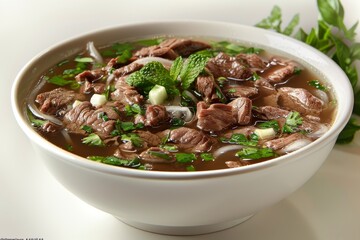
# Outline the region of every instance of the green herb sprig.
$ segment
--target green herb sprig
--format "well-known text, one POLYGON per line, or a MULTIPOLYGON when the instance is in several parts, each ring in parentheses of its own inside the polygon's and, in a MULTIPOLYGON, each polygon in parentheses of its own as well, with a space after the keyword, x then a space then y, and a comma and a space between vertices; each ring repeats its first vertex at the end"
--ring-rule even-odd
MULTIPOLYGON (((358 78, 359 80, 358 70, 355 65, 356 61, 360 60, 360 42, 355 42, 356 31, 359 21, 348 27, 344 24, 344 9, 340 0, 317 0, 317 4, 320 17, 317 22, 317 26, 312 28, 308 33, 301 28, 293 35, 295 29, 299 23, 300 16, 297 13, 283 30, 282 27, 282 14, 279 6, 274 6, 269 16, 258 23, 255 26, 262 28, 275 30, 277 32, 293 37, 314 47, 330 57, 341 67, 348 77, 353 88, 355 103, 353 109, 353 114, 360 116, 360 90, 358 87, 358 78)), ((360 130, 360 126, 353 117, 347 124, 345 128, 338 138, 337 143, 348 143, 352 141, 356 132, 360 130)), ((320 88, 322 87, 314 82, 315 87, 320 88)))

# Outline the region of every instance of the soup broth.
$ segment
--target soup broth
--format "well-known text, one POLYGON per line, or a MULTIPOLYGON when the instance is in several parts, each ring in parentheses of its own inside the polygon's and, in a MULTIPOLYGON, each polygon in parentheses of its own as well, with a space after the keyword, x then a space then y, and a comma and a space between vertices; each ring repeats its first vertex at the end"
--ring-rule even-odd
POLYGON ((27 109, 30 122, 43 137, 59 147, 92 161, 123 167, 157 171, 200 171, 239 167, 266 161, 294 151, 311 143, 325 133, 331 125, 336 107, 329 85, 307 67, 287 57, 280 56, 266 49, 244 46, 234 41, 188 38, 164 37, 160 38, 118 43, 103 47, 95 47, 92 41, 88 43, 84 52, 58 63, 39 77, 39 83, 30 96, 27 109))

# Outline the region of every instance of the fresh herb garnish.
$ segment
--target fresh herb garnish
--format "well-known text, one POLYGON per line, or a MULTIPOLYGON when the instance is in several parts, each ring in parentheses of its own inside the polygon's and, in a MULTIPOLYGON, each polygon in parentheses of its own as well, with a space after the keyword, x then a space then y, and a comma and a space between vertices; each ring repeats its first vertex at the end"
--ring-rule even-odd
POLYGON ((123 131, 131 131, 133 130, 140 129, 144 128, 144 124, 142 123, 138 123, 136 124, 132 122, 121 122, 120 120, 120 126, 123 131))
POLYGON ((160 145, 160 147, 170 152, 174 152, 178 151, 178 147, 175 145, 160 145))
POLYGON ((184 163, 191 162, 197 159, 195 154, 193 153, 175 153, 175 157, 178 163, 179 162, 184 163))
POLYGON ((186 170, 189 171, 196 171, 195 167, 192 165, 190 165, 186 167, 186 170))
POLYGON ((167 94, 174 95, 179 93, 175 86, 175 82, 171 76, 169 71, 159 62, 154 61, 148 63, 138 71, 131 74, 126 78, 126 82, 130 85, 135 87, 142 91, 147 95, 152 88, 156 85, 160 85, 165 87, 167 94))
POLYGON ((175 81, 176 81, 180 73, 183 66, 183 60, 181 56, 180 56, 178 57, 177 57, 171 66, 170 71, 170 77, 175 81))
POLYGON ((276 153, 270 148, 260 148, 248 147, 242 149, 236 153, 236 156, 244 160, 254 160, 264 158, 272 157, 276 156, 276 153))
POLYGON ((256 134, 252 134, 249 139, 243 134, 237 133, 233 133, 230 138, 226 138, 224 137, 220 138, 220 141, 224 143, 228 143, 241 145, 246 146, 257 146, 258 142, 258 138, 257 138, 256 134))
POLYGON ((125 159, 121 159, 117 157, 113 156, 88 156, 87 158, 94 161, 99 162, 106 164, 117 166, 127 167, 134 168, 139 168, 142 166, 139 159, 137 158, 130 160, 125 159))
POLYGON ((44 78, 47 82, 58 86, 64 86, 69 85, 71 89, 75 90, 79 88, 80 86, 80 84, 75 80, 68 80, 63 77, 64 76, 58 75, 57 75, 50 77, 50 78, 46 76, 44 78))
POLYGON ((92 134, 93 130, 91 127, 92 126, 84 125, 80 127, 82 128, 81 129, 85 131, 85 132, 90 134, 91 132, 92 134))
POLYGON ((203 161, 213 161, 214 160, 214 156, 210 153, 201 153, 200 156, 203 161))
POLYGON ((170 122, 170 124, 174 127, 179 127, 185 125, 185 121, 179 118, 172 118, 170 122))
POLYGON ((126 116, 133 116, 138 114, 142 115, 146 112, 144 110, 140 105, 136 104, 131 104, 133 105, 126 105, 125 108, 125 112, 126 116))
MULTIPOLYGON (((314 47, 327 55, 337 63, 347 75, 353 88, 354 92, 355 103, 353 109, 353 113, 360 116, 360 90, 357 85, 358 81, 358 72, 355 64, 360 58, 360 43, 355 41, 356 29, 358 25, 358 21, 350 27, 347 27, 344 22, 344 9, 340 0, 334 0, 330 1, 326 0, 317 0, 317 4, 320 17, 317 23, 317 27, 312 28, 308 33, 303 29, 301 27, 293 37, 314 47)), ((275 5, 270 14, 271 15, 255 25, 262 28, 271 29, 290 36, 299 22, 299 14, 295 15, 287 27, 283 31, 281 28, 282 18, 281 9, 275 5)), ((350 120, 343 131, 345 131, 344 135, 348 136, 347 139, 353 139, 355 132, 360 129, 360 125, 350 120), (347 130, 352 129, 351 132, 347 130), (348 134, 354 134, 351 136, 348 134)), ((339 143, 344 141, 340 134, 339 139, 339 143)))
POLYGON ((156 157, 164 159, 169 161, 172 160, 172 156, 171 156, 167 153, 162 152, 158 151, 148 151, 149 154, 156 157))
POLYGON ((94 60, 90 57, 76 57, 74 60, 74 61, 84 63, 92 63, 94 60))
POLYGON ((185 90, 189 88, 190 86, 199 75, 204 69, 209 59, 208 57, 200 54, 191 54, 183 64, 180 72, 179 75, 181 81, 182 87, 185 90))
POLYGON ((136 147, 142 147, 143 140, 142 140, 138 134, 134 133, 129 133, 125 134, 122 134, 121 136, 121 140, 126 142, 130 142, 136 147))
POLYGON ((217 41, 211 43, 212 47, 213 51, 212 49, 213 56, 215 56, 220 52, 226 53, 227 54, 231 56, 233 56, 237 55, 241 53, 254 53, 258 54, 263 50, 259 48, 249 47, 247 47, 234 43, 227 41, 217 41))
POLYGON ((36 127, 40 127, 44 125, 47 121, 38 119, 36 118, 35 117, 33 114, 30 110, 31 109, 27 109, 27 115, 29 119, 30 123, 31 121, 32 126, 36 127))
POLYGON ((101 119, 106 122, 107 120, 108 122, 109 118, 107 114, 105 113, 107 112, 101 112, 98 114, 98 118, 101 119))
POLYGON ((82 143, 86 144, 90 146, 105 146, 105 145, 102 140, 99 136, 100 135, 94 134, 96 133, 92 133, 90 134, 86 137, 85 137, 82 139, 82 143))
POLYGON ((312 80, 308 82, 309 86, 315 87, 317 89, 321 90, 325 92, 327 91, 327 88, 323 85, 317 80, 312 80))
POLYGON ((271 121, 268 121, 257 124, 257 127, 263 129, 270 128, 272 128, 276 131, 274 132, 279 132, 279 128, 280 129, 278 121, 274 120, 269 120, 271 121))
POLYGON ((283 127, 282 132, 287 133, 292 133, 297 131, 298 130, 298 126, 302 124, 303 120, 299 112, 293 111, 289 113, 286 118, 286 121, 283 127))

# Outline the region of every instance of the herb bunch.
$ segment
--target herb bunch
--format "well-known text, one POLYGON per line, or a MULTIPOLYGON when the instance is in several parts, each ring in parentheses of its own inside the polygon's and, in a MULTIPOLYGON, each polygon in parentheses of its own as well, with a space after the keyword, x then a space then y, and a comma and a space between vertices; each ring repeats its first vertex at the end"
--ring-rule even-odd
MULTIPOLYGON (((255 26, 276 31, 285 35, 291 36, 316 48, 334 60, 342 69, 348 77, 353 88, 355 103, 353 109, 353 115, 360 116, 360 91, 358 81, 359 76, 358 71, 355 65, 356 61, 360 60, 360 42, 355 42, 356 30, 359 22, 358 21, 349 28, 344 24, 344 9, 340 0, 317 0, 317 4, 319 12, 319 18, 317 22, 317 26, 312 28, 308 34, 303 28, 299 28, 297 32, 293 34, 299 23, 300 17, 297 13, 290 21, 286 27, 282 28, 282 13, 280 7, 274 6, 269 16, 258 23, 255 26)), ((348 143, 352 141, 356 132, 360 129, 360 125, 353 116, 338 137, 337 143, 348 143)))

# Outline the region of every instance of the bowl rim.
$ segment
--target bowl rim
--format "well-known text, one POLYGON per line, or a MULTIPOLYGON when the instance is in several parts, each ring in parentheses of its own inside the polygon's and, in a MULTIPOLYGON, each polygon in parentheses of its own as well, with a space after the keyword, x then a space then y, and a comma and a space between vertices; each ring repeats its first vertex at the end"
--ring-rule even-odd
MULTIPOLYGON (((343 111, 340 113, 338 106, 335 119, 330 129, 322 136, 314 142, 294 152, 266 161, 250 165, 234 168, 187 172, 155 171, 150 171, 113 166, 89 160, 67 151, 55 145, 48 141, 35 131, 28 122, 23 111, 19 106, 24 106, 17 99, 19 89, 26 73, 42 58, 55 49, 63 47, 82 38, 85 38, 92 35, 98 35, 104 32, 114 31, 125 28, 149 28, 161 25, 185 25, 187 24, 201 26, 231 27, 266 35, 280 39, 288 43, 295 44, 299 47, 311 51, 323 61, 331 67, 331 71, 335 72, 341 79, 345 79, 343 87, 347 93, 352 93, 352 88, 347 77, 341 68, 331 59, 316 49, 302 42, 290 37, 275 32, 246 25, 234 23, 218 21, 194 20, 165 20, 161 21, 140 22, 121 24, 104 28, 97 29, 66 39, 55 44, 42 51, 35 56, 24 65, 17 75, 11 89, 11 105, 16 121, 27 136, 34 143, 49 152, 55 152, 60 157, 62 161, 85 168, 108 174, 125 176, 138 178, 183 180, 190 179, 219 177, 258 171, 262 169, 269 168, 276 165, 285 164, 291 161, 295 161, 300 155, 308 155, 315 151, 317 151, 334 140, 346 124, 351 115, 353 104, 353 98, 347 98, 347 106, 341 106, 343 111)), ((335 89, 334 94, 339 93, 335 89)), ((121 36, 118 40, 121 41, 121 36)))

